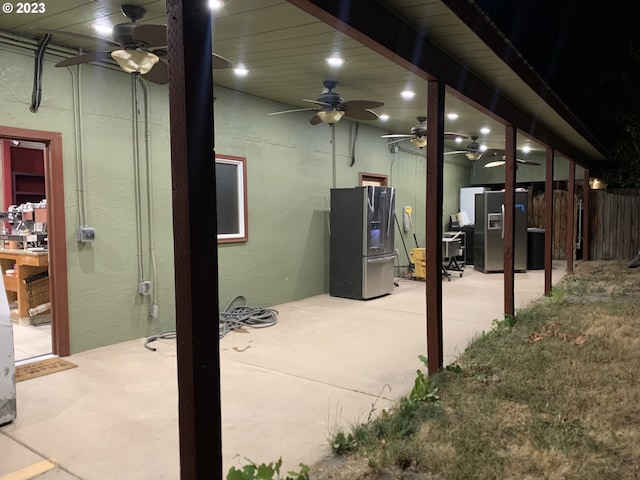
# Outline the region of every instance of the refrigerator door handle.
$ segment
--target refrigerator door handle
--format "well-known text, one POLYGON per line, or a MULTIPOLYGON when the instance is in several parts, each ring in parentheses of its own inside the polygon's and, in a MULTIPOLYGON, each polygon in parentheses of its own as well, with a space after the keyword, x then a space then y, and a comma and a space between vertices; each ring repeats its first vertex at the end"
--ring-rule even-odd
POLYGON ((505 239, 504 238, 504 231, 505 213, 505 205, 503 204, 501 204, 501 238, 505 239))
POLYGON ((377 263, 384 262, 395 259, 397 254, 393 253, 381 256, 371 257, 367 257, 367 263, 377 263))

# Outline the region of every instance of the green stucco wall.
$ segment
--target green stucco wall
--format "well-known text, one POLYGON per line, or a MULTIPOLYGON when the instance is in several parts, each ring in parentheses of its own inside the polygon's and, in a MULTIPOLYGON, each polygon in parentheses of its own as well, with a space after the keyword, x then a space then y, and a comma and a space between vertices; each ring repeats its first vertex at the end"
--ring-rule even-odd
MULTIPOLYGON (((153 198, 155 213, 153 220, 159 280, 157 284, 159 312, 158 318, 149 318, 149 297, 141 297, 137 292, 138 287, 132 133, 132 78, 117 71, 95 66, 83 66, 81 76, 85 194, 88 225, 96 229, 96 240, 92 243, 81 244, 76 241, 76 231, 79 225, 76 168, 77 157, 75 137, 72 77, 68 68, 55 68, 51 58, 44 61, 42 102, 37 113, 29 112, 33 81, 34 60, 32 52, 1 48, 0 53, 0 103, 2 110, 0 121, 5 126, 60 132, 63 139, 64 184, 65 196, 70 336, 71 353, 145 336, 173 327, 175 323, 170 170, 168 123, 167 88, 151 85, 152 151, 153 198)), ((140 151, 144 154, 144 128, 141 120, 140 151)), ((142 221, 142 235, 147 238, 147 216, 142 221)), ((148 269, 148 242, 144 242, 144 259, 148 269)))
MULTIPOLYGON (((82 66, 82 90, 85 191, 88 224, 96 229, 96 242, 85 244, 77 243, 78 211, 75 135, 71 75, 67 68, 55 68, 53 58, 45 60, 42 103, 37 114, 29 112, 34 54, 0 46, 0 102, 3 106, 2 124, 7 126, 61 132, 63 141, 71 348, 73 353, 126 340, 144 337, 175 327, 168 88, 151 84, 153 223, 158 277, 159 318, 149 318, 149 298, 138 295, 132 119, 132 77, 114 70, 96 66, 82 66)), ((248 242, 219 245, 219 304, 222 309, 235 297, 242 294, 250 305, 267 307, 327 292, 329 273, 329 195, 334 179, 332 132, 327 125, 310 126, 308 113, 267 116, 287 106, 222 88, 215 88, 215 152, 247 158, 248 242)), ((425 160, 423 151, 391 153, 381 135, 389 132, 361 123, 356 139, 354 124, 344 119, 335 126, 335 175, 337 187, 357 186, 360 172, 389 175, 390 185, 396 188, 396 210, 401 226, 403 206, 411 206, 418 245, 425 246, 425 160), (355 140, 355 163, 350 167, 352 147, 355 140)), ((470 163, 448 159, 445 165, 443 226, 458 207, 458 188, 470 184, 470 163)), ((144 215, 141 228, 145 267, 149 272, 147 219, 144 215)), ((397 235, 398 265, 408 264, 401 239, 397 235)), ((144 166, 144 129, 140 105, 140 154, 144 166)), ((403 232, 407 249, 416 247, 412 232, 403 232)), ((203 245, 200 255, 205 255, 217 246, 203 245)), ((147 172, 143 167, 141 182, 144 188, 147 172)), ((213 221, 216 212, 212 205, 212 216, 201 221, 213 221)), ((143 191, 142 213, 147 212, 143 191)))

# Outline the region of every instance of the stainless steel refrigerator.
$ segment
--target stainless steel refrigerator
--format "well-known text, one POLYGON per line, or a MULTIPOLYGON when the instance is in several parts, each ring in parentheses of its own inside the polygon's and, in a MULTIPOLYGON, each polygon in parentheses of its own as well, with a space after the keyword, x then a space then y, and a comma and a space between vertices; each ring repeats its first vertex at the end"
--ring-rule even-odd
POLYGON ((369 299, 391 293, 394 288, 394 261, 396 256, 394 244, 394 216, 395 192, 393 187, 371 186, 331 189, 330 212, 330 295, 355 299, 369 299))
MULTIPOLYGON (((474 261, 474 269, 484 272, 504 272, 504 192, 494 191, 475 195, 474 261)), ((514 253, 514 271, 527 271, 527 205, 528 197, 527 192, 515 192, 514 253)))

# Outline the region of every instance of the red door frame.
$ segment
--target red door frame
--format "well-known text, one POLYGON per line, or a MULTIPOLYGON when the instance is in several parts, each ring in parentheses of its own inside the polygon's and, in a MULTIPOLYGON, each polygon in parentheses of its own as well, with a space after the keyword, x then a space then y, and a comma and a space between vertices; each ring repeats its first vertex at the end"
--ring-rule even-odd
MULTIPOLYGON (((70 356, 69 316, 68 299, 67 263, 64 198, 64 178, 62 148, 62 133, 27 129, 4 126, 0 125, 0 137, 18 140, 43 142, 47 147, 44 153, 47 207, 48 221, 47 227, 48 231, 49 256, 50 290, 52 317, 52 352, 59 356, 70 356)), ((5 152, 2 159, 4 168, 7 156, 5 152)))

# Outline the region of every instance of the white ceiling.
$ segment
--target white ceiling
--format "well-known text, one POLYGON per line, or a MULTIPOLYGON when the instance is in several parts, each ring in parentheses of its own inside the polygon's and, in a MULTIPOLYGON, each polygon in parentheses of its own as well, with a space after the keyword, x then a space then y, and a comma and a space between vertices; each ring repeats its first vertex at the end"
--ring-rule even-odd
MULTIPOLYGON (((379 120, 365 123, 376 125, 387 133, 409 133, 418 116, 426 116, 426 84, 424 80, 327 25, 284 0, 227 0, 225 7, 213 14, 213 51, 237 65, 244 64, 249 70, 249 76, 237 78, 231 70, 214 70, 214 84, 299 108, 306 108, 311 105, 302 99, 314 99, 323 92, 322 81, 331 78, 338 81, 337 91, 346 100, 360 99, 382 101, 385 105, 375 110, 380 114, 388 114, 390 118, 385 124, 379 120), (347 60, 340 69, 331 69, 324 61, 325 57, 337 51, 347 60), (416 96, 410 101, 401 99, 400 92, 406 88, 414 89, 416 96)), ((429 33, 430 40, 488 83, 496 86, 517 105, 546 121, 549 127, 565 131, 573 144, 597 158, 599 154, 521 80, 460 20, 439 0, 388 0, 386 4, 416 28, 429 33)), ((0 15, 0 30, 40 37, 46 32, 54 32, 53 42, 70 47, 91 51, 105 48, 92 41, 66 36, 60 32, 66 31, 96 37, 96 33, 90 25, 95 22, 112 25, 129 21, 120 12, 121 2, 112 0, 54 0, 46 3, 46 13, 34 15, 0 15)), ((461 115, 454 122, 445 118, 445 129, 479 137, 490 148, 504 148, 504 129, 502 125, 451 95, 447 95, 445 110, 461 115), (488 127, 492 132, 487 135, 480 134, 480 127, 488 127)), ((134 0, 127 2, 143 6, 147 13, 141 22, 166 24, 165 0, 134 0)), ((534 150, 527 159, 544 150, 540 145, 519 135, 518 148, 528 143, 534 150)), ((461 148, 451 141, 447 141, 451 149, 461 148)), ((311 128, 324 128, 320 125, 311 128)))

